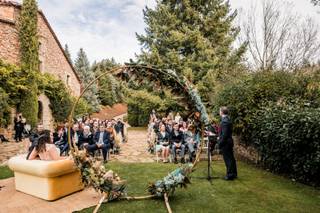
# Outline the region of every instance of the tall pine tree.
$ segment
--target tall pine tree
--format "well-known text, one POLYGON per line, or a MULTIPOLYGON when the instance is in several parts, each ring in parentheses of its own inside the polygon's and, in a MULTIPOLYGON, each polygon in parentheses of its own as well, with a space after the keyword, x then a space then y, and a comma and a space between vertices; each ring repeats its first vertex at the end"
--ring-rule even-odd
POLYGON ((22 6, 19 22, 19 33, 20 47, 21 63, 21 67, 25 74, 28 81, 28 90, 21 93, 21 100, 19 110, 22 114, 27 120, 27 122, 33 126, 35 126, 38 120, 38 95, 37 78, 39 70, 39 44, 37 30, 37 17, 38 11, 37 2, 34 0, 24 0, 22 6))
MULTIPOLYGON (((78 75, 81 80, 83 86, 86 87, 91 81, 95 79, 95 75, 93 71, 90 68, 90 64, 86 54, 82 48, 79 51, 74 65, 78 75)), ((98 88, 97 84, 94 84, 90 86, 90 87, 85 93, 83 98, 92 106, 92 110, 95 111, 99 111, 100 107, 100 105, 97 94, 98 92, 98 88)))
POLYGON ((185 75, 197 85, 205 101, 210 104, 210 97, 214 88, 215 82, 219 80, 225 80, 229 74, 236 74, 239 63, 245 50, 245 43, 237 49, 231 47, 239 32, 238 28, 233 26, 233 21, 237 15, 236 11, 232 12, 229 3, 222 0, 159 0, 155 9, 146 8, 144 11, 144 19, 147 26, 145 30, 145 35, 136 35, 142 47, 142 52, 138 56, 138 60, 144 63, 155 65, 161 68, 167 68, 176 70, 180 74, 185 75))
POLYGON ((73 64, 71 57, 71 56, 68 45, 66 43, 65 46, 64 51, 70 63, 73 64))

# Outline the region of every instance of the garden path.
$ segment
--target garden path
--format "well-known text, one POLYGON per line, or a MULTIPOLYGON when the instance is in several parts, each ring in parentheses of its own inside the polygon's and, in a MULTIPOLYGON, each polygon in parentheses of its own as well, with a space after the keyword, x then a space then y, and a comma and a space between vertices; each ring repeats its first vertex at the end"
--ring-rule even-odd
MULTIPOLYGON (((135 162, 139 163, 150 162, 154 162, 154 155, 149 154, 147 150, 147 133, 146 129, 142 128, 133 128, 128 130, 128 143, 121 143, 121 151, 119 155, 111 155, 111 161, 130 162, 135 162)), ((7 160, 11 157, 21 153, 25 153, 26 147, 26 143, 29 141, 26 138, 23 142, 17 143, 13 141, 6 143, 0 143, 0 164, 6 164, 7 160)))
POLYGON ((128 142, 126 143, 122 143, 121 146, 121 150, 119 155, 111 155, 111 160, 115 160, 128 163, 129 162, 143 163, 150 162, 154 162, 154 158, 155 156, 151 154, 147 151, 147 130, 143 128, 133 128, 128 130, 128 142))

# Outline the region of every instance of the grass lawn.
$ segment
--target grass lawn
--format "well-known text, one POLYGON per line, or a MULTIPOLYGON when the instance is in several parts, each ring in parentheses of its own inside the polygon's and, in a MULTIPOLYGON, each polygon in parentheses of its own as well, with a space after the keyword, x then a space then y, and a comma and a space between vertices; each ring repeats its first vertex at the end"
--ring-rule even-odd
MULTIPOLYGON (((232 182, 228 182, 221 179, 214 179, 211 184, 205 180, 193 178, 192 183, 187 189, 178 189, 173 197, 170 198, 170 202, 173 212, 194 212, 198 213, 207 212, 214 212, 218 213, 233 212, 255 213, 260 212, 281 212, 296 213, 308 212, 313 213, 320 212, 320 191, 312 187, 293 182, 289 180, 240 162, 238 166, 239 178, 232 182)), ((113 162, 107 166, 117 172, 120 176, 128 181, 128 195, 147 195, 146 189, 147 183, 163 177, 169 172, 176 168, 176 165, 170 164, 158 164, 154 163, 136 164, 126 164, 113 162)), ((135 212, 154 212, 165 213, 166 209, 163 200, 156 200, 130 201, 117 201, 102 205, 99 212, 126 212, 130 213, 135 212)), ((223 162, 214 162, 213 168, 214 176, 223 177, 225 170, 223 162)), ((206 164, 202 163, 197 170, 192 176, 197 177, 206 176, 206 164)), ((80 213, 92 212, 94 208, 87 208, 80 213)))
MULTIPOLYGON (((316 213, 320 212, 320 190, 301 184, 293 182, 287 179, 256 168, 250 165, 239 162, 238 167, 239 178, 232 182, 228 182, 221 179, 214 179, 211 184, 205 180, 193 178, 191 180, 192 184, 186 189, 178 189, 172 198, 170 196, 170 202, 173 212, 194 212, 199 213, 210 212, 221 213, 236 212, 251 213, 264 212, 268 213, 273 212, 304 213, 316 213)), ((128 180, 128 195, 147 195, 146 188, 148 182, 151 182, 163 177, 169 172, 174 170, 177 166, 173 164, 165 164, 147 163, 133 164, 113 162, 108 164, 108 168, 117 172, 124 179, 128 180)), ((158 213, 166 213, 166 209, 164 203, 161 199, 155 199, 151 200, 129 201, 117 201, 102 205, 99 212, 130 213, 137 212, 158 213)), ((225 170, 223 162, 214 162, 213 168, 214 176, 223 177, 225 170)), ((206 176, 206 163, 201 163, 196 172, 191 175, 194 177, 206 176)), ((6 167, 0 167, 0 179, 7 178, 13 176, 12 172, 6 167)), ((82 211, 79 213, 88 213, 93 211, 93 207, 82 211)))
POLYGON ((0 166, 0 179, 5 179, 13 176, 13 173, 8 167, 0 166))

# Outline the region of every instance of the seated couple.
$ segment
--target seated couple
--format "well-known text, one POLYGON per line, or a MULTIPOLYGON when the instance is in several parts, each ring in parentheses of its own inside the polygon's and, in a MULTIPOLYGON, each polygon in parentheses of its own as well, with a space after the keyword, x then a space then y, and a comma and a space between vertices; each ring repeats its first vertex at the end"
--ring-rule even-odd
POLYGON ((114 135, 113 132, 109 131, 108 124, 107 127, 101 125, 98 130, 95 134, 94 136, 88 137, 87 136, 90 131, 90 127, 85 125, 84 129, 83 138, 85 139, 83 142, 83 147, 93 156, 95 151, 100 149, 102 150, 103 158, 104 162, 107 162, 107 159, 111 145, 114 139, 114 135))

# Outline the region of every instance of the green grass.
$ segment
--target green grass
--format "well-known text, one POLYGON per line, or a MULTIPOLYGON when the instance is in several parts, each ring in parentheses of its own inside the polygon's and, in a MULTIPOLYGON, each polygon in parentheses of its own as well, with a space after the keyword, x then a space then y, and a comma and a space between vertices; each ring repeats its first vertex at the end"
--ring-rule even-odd
MULTIPOLYGON (((214 179, 211 184, 205 180, 192 178, 192 184, 186 189, 178 189, 172 198, 170 196, 170 202, 173 212, 194 212, 198 213, 211 212, 219 213, 234 212, 255 213, 264 212, 268 213, 273 212, 281 212, 296 213, 308 212, 313 213, 320 212, 320 191, 312 187, 293 182, 283 177, 281 177, 240 162, 238 165, 239 178, 232 182, 225 181, 221 179, 214 179)), ((163 177, 178 166, 171 164, 158 164, 154 163, 136 164, 128 164, 113 162, 108 164, 108 168, 112 169, 118 173, 122 179, 128 180, 127 195, 147 195, 146 188, 147 184, 163 177)), ((100 212, 128 213, 139 212, 166 213, 164 202, 160 199, 153 200, 131 201, 117 201, 101 205, 100 212)), ((225 170, 223 162, 214 162, 213 167, 214 176, 223 177, 225 170)), ((206 175, 206 163, 201 163, 197 171, 191 175, 197 177, 206 175)), ((93 207, 81 211, 81 213, 92 212, 93 207)))
MULTIPOLYGON (((293 182, 283 177, 278 176, 244 163, 238 162, 239 178, 232 182, 228 182, 221 179, 214 179, 211 184, 205 180, 194 178, 191 179, 192 184, 186 189, 178 189, 172 198, 170 196, 170 202, 173 212, 194 212, 198 213, 213 212, 217 213, 234 212, 253 213, 265 212, 312 213, 320 212, 320 191, 312 187, 293 182)), ((128 164, 116 162, 108 163, 108 168, 115 171, 124 179, 128 180, 127 195, 147 195, 146 188, 147 184, 163 177, 171 171, 172 171, 178 166, 173 164, 150 163, 138 164, 128 164)), ((154 200, 131 201, 117 201, 101 205, 100 212, 128 213, 139 212, 166 213, 164 202, 160 199, 152 199, 154 200)), ((225 170, 223 162, 214 162, 213 167, 214 176, 223 177, 225 170)), ((14 176, 12 172, 8 167, 0 167, 0 180, 14 176)), ((201 163, 199 167, 192 175, 194 177, 206 176, 206 163, 201 163)), ((81 211, 81 213, 93 212, 93 207, 81 211)))
POLYGON ((13 177, 13 173, 8 167, 4 166, 0 166, 0 179, 7 179, 5 178, 13 177))

